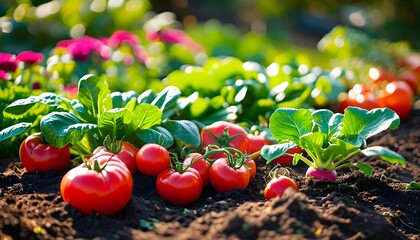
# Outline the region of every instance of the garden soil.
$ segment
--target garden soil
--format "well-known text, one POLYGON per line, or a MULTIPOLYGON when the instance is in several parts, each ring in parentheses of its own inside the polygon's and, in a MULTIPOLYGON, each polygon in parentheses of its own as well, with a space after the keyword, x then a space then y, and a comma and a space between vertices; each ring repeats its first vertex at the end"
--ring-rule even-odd
POLYGON ((337 182, 320 182, 303 178, 306 166, 300 164, 286 168, 289 176, 293 177, 299 185, 299 193, 287 191, 285 195, 266 201, 263 195, 266 175, 273 166, 266 166, 262 160, 257 161, 258 168, 256 178, 252 180, 246 190, 235 190, 222 194, 217 193, 210 187, 205 189, 200 199, 193 204, 185 207, 174 206, 160 199, 155 188, 154 178, 143 176, 137 172, 134 176, 134 192, 129 204, 115 216, 83 215, 63 201, 60 195, 59 186, 62 177, 69 168, 61 172, 28 174, 17 158, 1 159, 0 174, 0 239, 200 239, 382 239, 420 239, 420 190, 405 188, 410 181, 420 182, 420 115, 416 114, 401 123, 397 130, 383 132, 369 139, 368 146, 382 145, 397 152, 406 158, 408 166, 391 165, 375 157, 369 158, 357 155, 352 159, 365 162, 373 166, 374 174, 370 178, 357 170, 345 170, 337 172, 339 176, 337 182))

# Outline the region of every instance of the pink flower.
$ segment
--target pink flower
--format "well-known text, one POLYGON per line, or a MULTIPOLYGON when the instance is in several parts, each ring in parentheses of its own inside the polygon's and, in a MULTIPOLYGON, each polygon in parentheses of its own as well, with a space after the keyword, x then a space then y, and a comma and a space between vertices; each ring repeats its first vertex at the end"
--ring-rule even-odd
POLYGON ((138 37, 134 34, 128 31, 124 30, 118 30, 114 32, 108 40, 108 46, 110 46, 112 48, 116 48, 120 46, 120 45, 124 43, 128 43, 131 47, 138 45, 140 41, 138 37))
POLYGON ((2 70, 6 72, 15 72, 18 64, 16 60, 16 56, 12 54, 5 53, 1 53, 0 51, 0 70, 2 70))
POLYGON ((0 70, 0 79, 6 81, 8 80, 8 76, 6 71, 0 70))
POLYGON ((78 90, 78 86, 76 85, 69 84, 64 87, 64 91, 66 92, 68 97, 71 98, 75 98, 77 96, 78 90))
POLYGON ((42 63, 43 58, 43 54, 31 51, 23 51, 18 54, 16 58, 18 62, 19 61, 29 65, 42 63))
POLYGON ((93 38, 89 36, 84 36, 77 39, 66 40, 60 41, 57 45, 57 47, 61 47, 66 48, 70 55, 72 55, 74 60, 81 62, 87 61, 89 59, 90 55, 94 53, 98 53, 104 60, 108 60, 110 56, 110 49, 100 40, 93 38))
POLYGON ((174 44, 179 44, 190 50, 194 52, 203 52, 205 51, 203 46, 198 43, 188 36, 184 31, 177 29, 161 29, 160 31, 152 33, 148 33, 147 36, 149 40, 154 41, 155 41, 160 38, 161 41, 165 43, 174 44))

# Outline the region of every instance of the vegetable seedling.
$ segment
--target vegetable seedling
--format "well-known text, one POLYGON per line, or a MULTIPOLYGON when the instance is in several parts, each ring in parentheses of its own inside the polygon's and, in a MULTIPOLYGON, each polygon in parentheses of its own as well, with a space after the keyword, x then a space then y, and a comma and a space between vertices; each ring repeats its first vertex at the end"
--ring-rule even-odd
POLYGON ((366 147, 366 139, 383 131, 389 129, 393 130, 399 127, 400 121, 399 117, 393 110, 386 108, 376 108, 369 111, 356 107, 349 107, 345 109, 344 114, 336 113, 326 109, 321 109, 312 111, 308 109, 280 108, 275 111, 270 117, 270 122, 269 127, 273 137, 278 140, 279 144, 264 146, 261 151, 261 156, 269 162, 282 155, 291 148, 297 146, 301 147, 309 155, 309 159, 303 155, 298 153, 294 155, 293 162, 295 166, 300 160, 309 166, 306 177, 312 177, 319 180, 336 180, 336 170, 348 167, 357 167, 364 173, 370 176, 372 175, 372 169, 367 163, 351 161, 351 157, 359 153, 361 153, 368 157, 377 156, 386 161, 392 164, 401 164, 404 168, 406 163, 404 158, 396 152, 381 146, 366 147))

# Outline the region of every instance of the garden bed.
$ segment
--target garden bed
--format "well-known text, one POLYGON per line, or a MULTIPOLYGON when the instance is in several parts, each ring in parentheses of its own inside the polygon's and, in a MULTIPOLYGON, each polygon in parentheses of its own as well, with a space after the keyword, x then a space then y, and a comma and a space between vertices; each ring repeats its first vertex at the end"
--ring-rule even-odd
MULTIPOLYGON (((368 145, 380 145, 395 151, 404 156, 407 162, 407 168, 396 165, 391 165, 375 157, 360 159, 368 162, 374 169, 373 177, 368 177, 357 171, 340 171, 337 182, 323 183, 304 179, 305 165, 290 166, 289 172, 299 185, 299 193, 288 192, 280 198, 265 200, 263 192, 266 183, 264 179, 271 167, 265 165, 261 159, 257 161, 258 168, 256 177, 245 190, 235 190, 222 194, 217 193, 209 187, 205 189, 200 199, 193 204, 186 207, 178 207, 161 200, 156 191, 153 177, 146 177, 137 172, 134 176, 134 192, 128 205, 117 215, 110 217, 94 214, 90 216, 83 215, 63 201, 60 195, 59 185, 62 177, 69 168, 59 173, 27 173, 17 158, 2 159, 0 177, 0 237, 18 239, 94 238, 137 239, 291 239, 420 239, 420 219, 419 190, 405 188, 410 181, 420 182, 420 127, 420 115, 416 114, 401 122, 401 126, 396 130, 383 132, 369 139, 368 145)), ((360 154, 354 158, 362 158, 360 154)))

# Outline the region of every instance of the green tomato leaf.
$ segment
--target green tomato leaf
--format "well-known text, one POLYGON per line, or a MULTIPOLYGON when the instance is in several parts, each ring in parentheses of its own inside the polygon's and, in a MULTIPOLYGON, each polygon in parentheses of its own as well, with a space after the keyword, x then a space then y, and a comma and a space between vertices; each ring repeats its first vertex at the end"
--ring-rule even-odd
POLYGON ((378 108, 368 111, 364 109, 356 107, 349 107, 345 109, 343 120, 342 118, 343 124, 341 131, 340 129, 341 134, 345 136, 345 138, 353 138, 358 135, 362 138, 366 139, 383 131, 389 128, 393 130, 397 128, 400 124, 400 120, 398 116, 393 110, 386 108, 378 108))
POLYGON ((360 162, 358 162, 357 165, 360 171, 361 171, 365 174, 369 176, 372 176, 373 172, 372 167, 370 165, 360 162))
POLYGON ((361 151, 366 157, 378 156, 383 160, 384 160, 391 164, 399 164, 403 166, 404 167, 406 167, 406 162, 404 158, 402 156, 395 152, 389 149, 385 148, 381 146, 372 146, 374 147, 369 147, 361 151))
POLYGON ((28 131, 30 128, 32 124, 33 123, 23 122, 8 127, 0 131, 0 142, 7 139, 17 136, 28 131))
POLYGON ((132 114, 133 114, 132 122, 131 122, 130 126, 129 131, 132 131, 138 129, 148 129, 154 126, 159 125, 161 124, 162 114, 158 107, 151 105, 152 104, 142 103, 144 104, 137 105, 135 109, 132 114))
POLYGON ((100 115, 104 112, 108 110, 112 109, 113 105, 111 96, 110 95, 110 91, 108 85, 106 81, 94 75, 88 74, 81 78, 79 82, 78 89, 78 93, 77 97, 86 110, 89 116, 89 122, 96 123, 100 115))
POLYGON ((52 145, 61 148, 65 146, 70 143, 75 144, 81 141, 85 134, 87 132, 93 129, 97 129, 98 127, 96 124, 86 123, 80 121, 74 114, 67 112, 53 112, 42 117, 40 124, 41 130, 47 142, 52 145))
POLYGON ((130 126, 128 126, 132 119, 132 115, 130 111, 128 109, 124 108, 115 108, 110 110, 103 113, 99 118, 98 125, 102 136, 110 135, 112 139, 113 138, 116 138, 115 137, 119 139, 125 135, 125 129, 130 126))
POLYGON ((145 129, 138 129, 136 132, 137 136, 144 142, 149 143, 156 143, 161 145, 165 147, 169 147, 173 145, 174 140, 170 132, 164 128, 159 126, 156 126, 151 128, 145 129))
POLYGON ((170 132, 175 140, 179 141, 185 144, 190 145, 197 148, 199 147, 201 143, 201 139, 199 130, 198 128, 193 122, 185 120, 179 120, 175 121, 173 120, 169 120, 162 123, 161 126, 170 132))
POLYGON ((277 158, 283 155, 288 150, 296 146, 293 142, 288 142, 286 143, 277 144, 271 145, 266 145, 261 148, 261 156, 266 160, 266 164, 268 164, 270 163, 277 158))
POLYGON ((271 114, 269 127, 272 134, 275 139, 279 141, 287 140, 288 141, 292 141, 296 144, 299 144, 300 138, 303 135, 310 132, 312 128, 312 119, 310 110, 306 109, 278 108, 272 115, 271 114))

